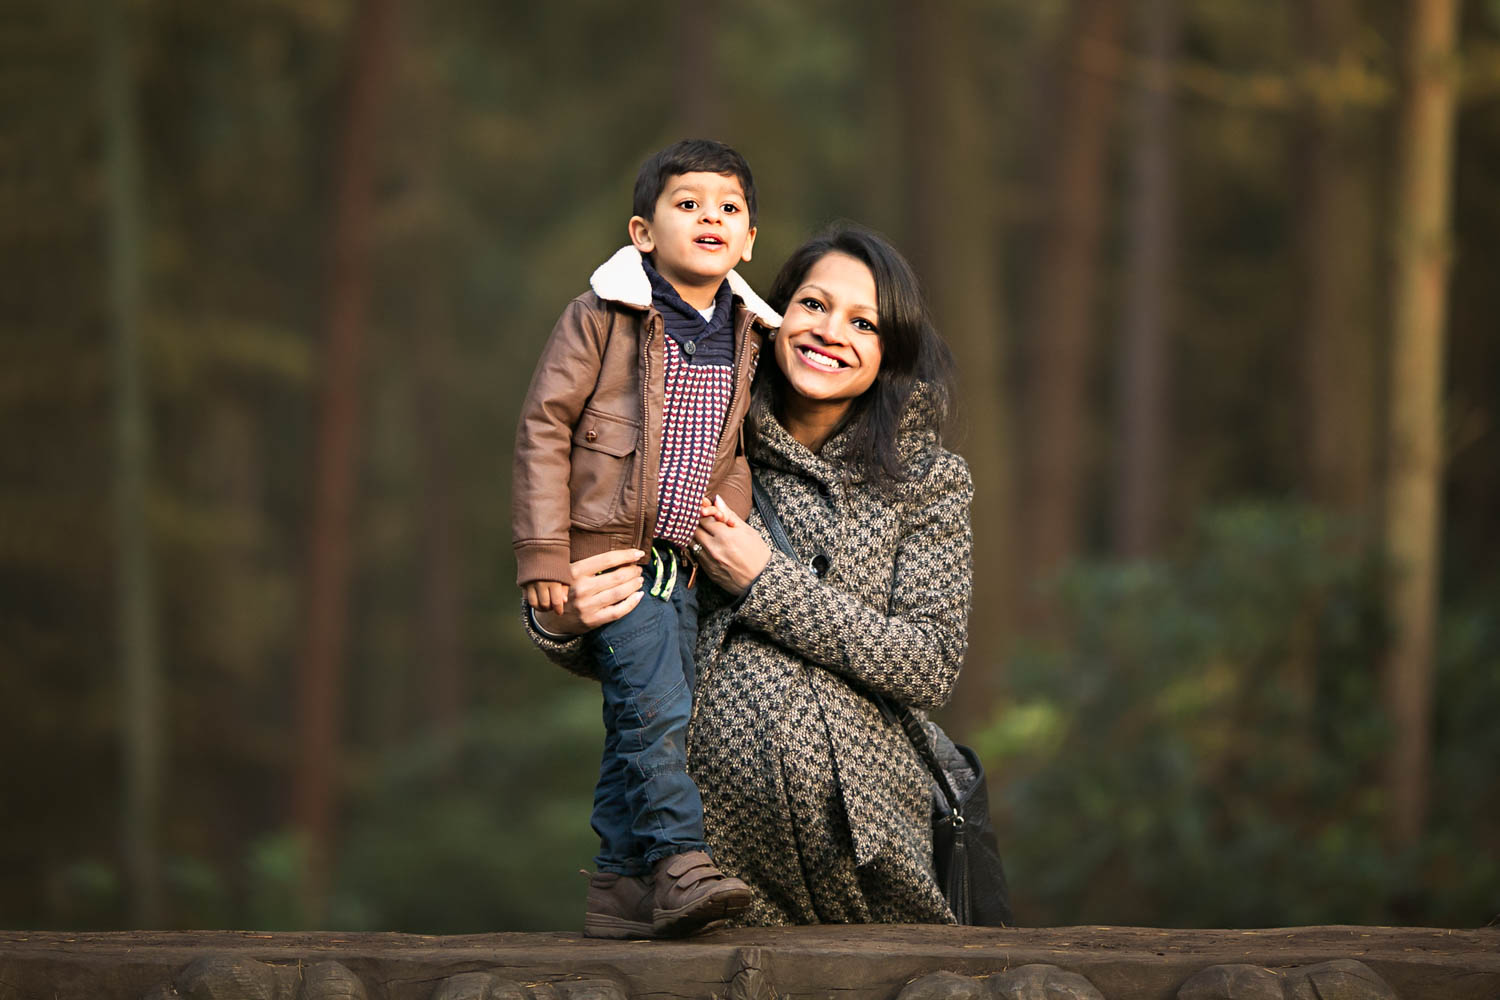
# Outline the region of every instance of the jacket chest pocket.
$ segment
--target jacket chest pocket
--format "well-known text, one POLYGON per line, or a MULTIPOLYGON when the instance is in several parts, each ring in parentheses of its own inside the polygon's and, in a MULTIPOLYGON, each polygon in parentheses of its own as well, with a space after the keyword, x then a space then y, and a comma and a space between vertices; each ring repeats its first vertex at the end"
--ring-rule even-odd
POLYGON ((594 410, 585 410, 576 427, 572 438, 570 484, 571 523, 576 527, 599 529, 629 526, 630 514, 637 500, 637 470, 640 430, 639 423, 594 410))

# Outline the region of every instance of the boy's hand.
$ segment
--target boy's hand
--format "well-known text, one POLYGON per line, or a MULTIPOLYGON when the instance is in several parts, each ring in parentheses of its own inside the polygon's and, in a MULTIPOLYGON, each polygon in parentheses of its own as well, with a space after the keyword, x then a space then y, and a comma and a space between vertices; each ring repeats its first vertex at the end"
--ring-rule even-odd
POLYGON ((721 496, 715 495, 711 501, 707 498, 702 502, 701 517, 718 521, 727 527, 736 527, 737 519, 734 514, 723 500, 721 496))
POLYGON ((550 581, 533 581, 523 586, 526 602, 534 609, 548 612, 561 613, 566 606, 568 591, 567 584, 550 581))

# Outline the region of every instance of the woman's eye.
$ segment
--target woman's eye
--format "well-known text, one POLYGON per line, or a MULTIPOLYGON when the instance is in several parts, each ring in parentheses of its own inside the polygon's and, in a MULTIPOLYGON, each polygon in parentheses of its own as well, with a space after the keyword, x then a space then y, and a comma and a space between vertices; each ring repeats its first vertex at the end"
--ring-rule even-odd
POLYGON ((878 333, 877 327, 867 319, 857 318, 853 321, 856 328, 864 332, 873 333, 878 333))
POLYGON ((802 307, 810 311, 822 311, 822 303, 818 300, 814 298, 804 298, 798 301, 802 307))

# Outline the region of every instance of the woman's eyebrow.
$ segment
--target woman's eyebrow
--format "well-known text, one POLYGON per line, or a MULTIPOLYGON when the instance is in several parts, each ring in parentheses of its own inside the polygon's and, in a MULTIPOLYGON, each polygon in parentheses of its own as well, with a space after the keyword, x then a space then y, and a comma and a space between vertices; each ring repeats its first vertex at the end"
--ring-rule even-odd
MULTIPOLYGON (((832 293, 822 287, 812 283, 804 284, 798 291, 799 294, 811 291, 815 292, 830 300, 837 298, 832 293)), ((863 311, 878 316, 878 309, 874 304, 855 303, 850 305, 851 310, 863 311)))

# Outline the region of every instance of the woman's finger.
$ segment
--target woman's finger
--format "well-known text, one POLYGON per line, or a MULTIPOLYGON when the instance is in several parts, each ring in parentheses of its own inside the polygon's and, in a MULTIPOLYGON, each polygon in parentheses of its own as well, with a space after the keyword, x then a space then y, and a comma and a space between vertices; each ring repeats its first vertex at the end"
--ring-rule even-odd
POLYGON ((718 520, 706 518, 701 520, 699 526, 695 531, 694 539, 707 549, 711 549, 717 553, 732 543, 740 530, 745 530, 740 526, 729 526, 718 520))
POLYGON ((633 578, 629 577, 622 579, 587 596, 587 608, 602 608, 622 602, 632 594, 640 592, 641 582, 640 575, 636 574, 633 578))
POLYGON ((610 570, 631 565, 645 556, 642 551, 634 549, 620 549, 598 554, 572 563, 571 567, 575 585, 582 580, 610 570))
POLYGON ((706 528, 701 526, 694 531, 693 540, 694 544, 697 548, 693 555, 699 562, 703 562, 706 558, 713 558, 717 548, 716 536, 706 528))
POLYGON ((632 563, 597 572, 588 572, 581 569, 575 570, 573 581, 573 588, 575 592, 597 589, 610 585, 626 577, 640 577, 643 568, 632 563))
POLYGON ((713 517, 702 517, 695 532, 695 540, 700 532, 707 536, 716 538, 733 531, 732 527, 713 517))
POLYGON ((590 629, 595 628, 623 617, 638 604, 643 595, 643 591, 637 589, 622 600, 604 605, 587 613, 581 613, 580 617, 590 629))
POLYGON ((574 599, 595 606, 616 601, 632 590, 639 589, 643 577, 638 567, 629 567, 611 571, 605 574, 587 578, 575 586, 574 599), (608 600, 611 594, 618 594, 613 601, 608 600))

